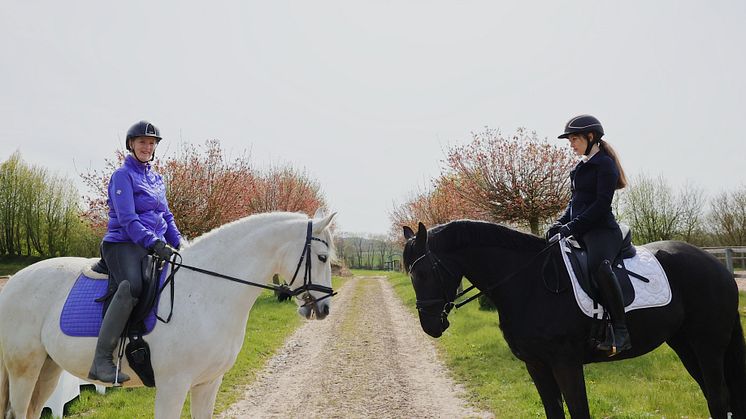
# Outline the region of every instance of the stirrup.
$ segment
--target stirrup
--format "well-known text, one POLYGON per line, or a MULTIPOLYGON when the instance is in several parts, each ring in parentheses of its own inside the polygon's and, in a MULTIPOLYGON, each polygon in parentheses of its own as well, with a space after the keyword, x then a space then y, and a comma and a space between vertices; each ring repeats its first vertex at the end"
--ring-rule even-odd
POLYGON ((631 344, 629 341, 629 334, 625 345, 624 343, 620 346, 618 346, 617 337, 615 333, 614 334, 614 329, 611 323, 607 324, 606 336, 603 342, 598 343, 595 349, 606 353, 608 357, 612 357, 617 355, 622 352, 631 348, 631 344))

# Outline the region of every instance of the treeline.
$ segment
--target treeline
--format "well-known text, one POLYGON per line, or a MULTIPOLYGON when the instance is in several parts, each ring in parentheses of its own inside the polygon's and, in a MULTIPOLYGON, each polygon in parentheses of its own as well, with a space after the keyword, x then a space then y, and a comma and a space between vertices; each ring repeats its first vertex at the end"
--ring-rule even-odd
POLYGON ((345 233, 336 233, 335 242, 335 249, 338 261, 342 262, 347 267, 353 269, 396 270, 400 270, 401 250, 400 245, 394 240, 383 235, 372 235, 345 233))
MULTIPOLYGON (((570 198, 569 171, 577 161, 564 143, 551 143, 538 139, 535 133, 520 129, 510 136, 503 136, 499 130, 486 129, 473 134, 469 144, 448 148, 441 173, 429 186, 415 193, 406 201, 394 207, 391 213, 391 235, 401 242, 401 225, 416 226, 420 220, 429 227, 457 219, 472 218, 508 224, 540 235, 562 213, 570 198)), ((616 193, 613 205, 618 219, 631 226, 635 243, 640 244, 661 240, 683 240, 699 246, 746 246, 746 185, 729 191, 721 191, 708 196, 702 188, 690 182, 676 189, 662 176, 655 177, 642 173, 631 178, 628 187, 616 193)))
POLYGON ((0 256, 38 256, 45 257, 62 256, 71 254, 90 255, 95 246, 95 238, 92 231, 81 216, 80 201, 77 191, 70 179, 53 175, 44 168, 30 165, 23 160, 19 152, 16 152, 0 165, 0 256))
MULTIPOLYGON (((270 211, 302 212, 311 215, 320 207, 327 206, 320 184, 304 171, 289 164, 272 166, 261 170, 253 167, 248 157, 226 158, 218 140, 210 140, 201 145, 181 143, 175 156, 156 160, 154 167, 165 179, 170 208, 182 233, 189 238, 193 238, 221 225, 251 214, 270 211)), ((112 172, 121 166, 125 155, 120 151, 106 161, 103 169, 90 171, 80 175, 90 194, 80 197, 71 180, 52 176, 45 169, 25 164, 18 152, 0 165, 0 256, 11 255, 50 257, 67 255, 82 256, 96 256, 108 221, 107 188, 112 172)))

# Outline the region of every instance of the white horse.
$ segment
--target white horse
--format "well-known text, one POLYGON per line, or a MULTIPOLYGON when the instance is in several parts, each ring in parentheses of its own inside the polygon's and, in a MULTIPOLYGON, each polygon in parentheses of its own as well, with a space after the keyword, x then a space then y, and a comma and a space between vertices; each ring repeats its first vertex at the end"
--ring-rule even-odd
MULTIPOLYGON (((187 393, 191 391, 191 412, 193 418, 209 418, 212 414, 216 396, 224 373, 232 367, 243 342, 249 312, 262 289, 183 269, 176 274, 175 295, 172 320, 168 324, 160 323, 145 338, 149 344, 156 383, 155 418, 179 418, 187 393)), ((52 393, 63 369, 85 380, 94 354, 96 338, 66 336, 60 329, 60 317, 65 299, 82 270, 96 259, 66 257, 45 260, 29 266, 13 276, 0 294, 0 412, 13 418, 39 417, 44 403, 52 393)), ((181 252, 184 264, 251 281, 268 280, 275 272, 287 278, 292 278, 305 247, 308 222, 312 221, 313 236, 331 244, 330 223, 335 214, 322 217, 318 211, 313 221, 300 213, 272 213, 250 216, 222 226, 196 239, 181 252)), ((311 243, 311 276, 314 284, 331 287, 330 248, 323 242, 314 239, 311 243)), ((330 297, 315 303, 316 318, 322 319, 329 313, 330 297)), ((143 386, 124 358, 122 370, 132 378, 124 387, 143 386)), ((169 312, 170 300, 167 289, 158 304, 161 317, 169 312)), ((311 309, 307 306, 298 308, 299 314, 311 318, 311 309)), ((319 299, 327 294, 311 291, 313 297, 319 299)))

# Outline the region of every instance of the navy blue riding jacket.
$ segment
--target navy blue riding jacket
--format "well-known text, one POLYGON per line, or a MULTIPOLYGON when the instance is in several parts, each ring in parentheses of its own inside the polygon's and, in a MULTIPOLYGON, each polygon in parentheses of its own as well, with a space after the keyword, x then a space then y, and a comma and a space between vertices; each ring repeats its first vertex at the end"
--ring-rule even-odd
POLYGON ((580 237, 589 230, 599 228, 619 228, 612 211, 611 205, 619 176, 618 170, 615 162, 604 150, 600 150, 586 162, 580 161, 570 173, 572 189, 572 198, 563 215, 557 222, 563 224, 565 232, 576 237, 580 237))

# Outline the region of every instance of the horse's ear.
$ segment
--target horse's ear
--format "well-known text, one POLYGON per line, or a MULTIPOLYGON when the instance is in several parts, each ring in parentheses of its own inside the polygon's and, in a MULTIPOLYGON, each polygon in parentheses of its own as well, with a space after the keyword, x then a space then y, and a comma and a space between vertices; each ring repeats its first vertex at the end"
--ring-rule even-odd
POLYGON ((315 220, 313 224, 313 234, 319 234, 331 224, 331 222, 337 213, 335 212, 319 220, 315 220))
POLYGON ((326 214, 326 209, 322 207, 319 207, 312 218, 315 219, 319 219, 325 216, 326 214))
POLYGON ((415 234, 413 230, 408 226, 403 226, 403 232, 405 240, 408 240, 415 236, 415 234))
POLYGON ((419 222, 418 226, 418 230, 416 236, 416 242, 423 245, 427 243, 427 230, 425 226, 422 222, 419 222))

